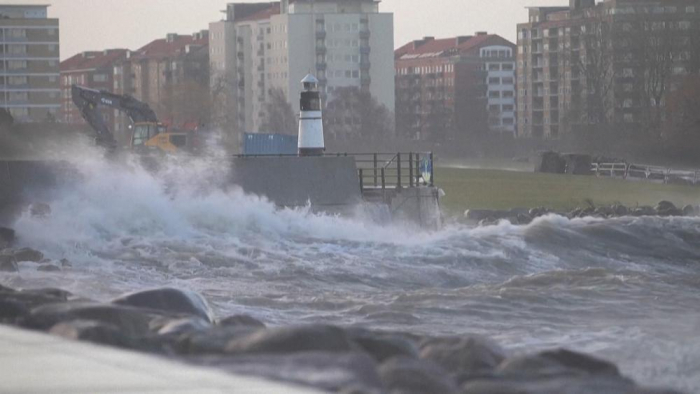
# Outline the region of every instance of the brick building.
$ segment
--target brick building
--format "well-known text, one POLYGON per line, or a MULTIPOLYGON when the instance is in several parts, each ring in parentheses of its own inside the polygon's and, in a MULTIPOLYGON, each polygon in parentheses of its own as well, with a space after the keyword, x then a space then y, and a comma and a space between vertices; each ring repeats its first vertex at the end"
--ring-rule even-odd
MULTIPOLYGON (((156 40, 135 51, 127 52, 126 57, 113 66, 113 91, 118 94, 128 94, 149 104, 154 110, 162 122, 179 129, 186 128, 192 129, 208 121, 209 100, 209 36, 208 31, 203 31, 190 35, 168 34, 166 38, 156 40)), ((119 141, 126 137, 130 121, 125 115, 115 111, 117 121, 114 131, 119 141)))
POLYGON ((488 132, 515 134, 515 45, 502 37, 478 31, 476 35, 442 39, 428 37, 408 43, 395 51, 397 132, 409 139, 440 141, 458 138, 465 138, 469 135, 488 132))
MULTIPOLYGON (((86 124, 78 109, 73 103, 71 95, 71 86, 74 84, 93 89, 111 91, 113 90, 113 70, 114 64, 125 59, 128 51, 124 49, 111 49, 100 52, 94 51, 80 53, 62 62, 60 66, 61 74, 61 121, 68 124, 86 124)), ((112 131, 116 125, 113 111, 104 108, 103 116, 112 131)))
POLYGON ((59 66, 60 52, 58 19, 47 18, 47 5, 20 5, 0 4, 0 108, 8 110, 17 122, 38 122, 57 118, 60 107, 59 66))
POLYGON ((697 72, 700 67, 700 4, 695 0, 606 0, 596 4, 594 0, 571 0, 568 7, 533 7, 529 9, 529 21, 518 25, 518 128, 522 136, 538 138, 555 139, 581 128, 592 128, 601 130, 610 125, 616 130, 644 131, 658 130, 663 114, 667 94, 676 90, 688 74, 697 72))

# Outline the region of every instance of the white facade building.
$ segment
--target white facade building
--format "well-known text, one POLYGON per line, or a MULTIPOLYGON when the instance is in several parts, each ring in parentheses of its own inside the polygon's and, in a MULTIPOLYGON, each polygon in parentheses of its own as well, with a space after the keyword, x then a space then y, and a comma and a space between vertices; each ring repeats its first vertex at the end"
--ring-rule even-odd
POLYGON ((379 4, 374 0, 283 0, 279 3, 229 3, 225 20, 211 24, 210 56, 212 68, 212 86, 214 90, 224 84, 227 92, 223 106, 234 112, 235 132, 290 132, 286 130, 261 130, 270 94, 275 88, 284 93, 294 113, 299 113, 300 80, 310 73, 317 76, 324 105, 332 100, 335 89, 350 86, 368 90, 377 100, 391 111, 395 111, 394 86, 394 66, 393 13, 379 13, 379 4))
POLYGON ((516 129, 516 105, 515 64, 512 48, 505 46, 489 46, 481 48, 480 53, 481 58, 485 59, 485 67, 487 74, 486 80, 487 90, 487 97, 489 112, 489 126, 492 131, 505 132, 515 135, 516 129))

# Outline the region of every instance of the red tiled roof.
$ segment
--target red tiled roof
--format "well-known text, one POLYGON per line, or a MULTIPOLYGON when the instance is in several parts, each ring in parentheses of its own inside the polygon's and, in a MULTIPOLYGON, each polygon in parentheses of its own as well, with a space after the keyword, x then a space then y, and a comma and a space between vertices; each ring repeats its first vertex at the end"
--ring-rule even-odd
POLYGON ((420 41, 416 42, 411 42, 401 47, 395 51, 395 59, 410 58, 425 58, 451 56, 459 54, 463 54, 471 50, 482 46, 496 44, 514 46, 516 45, 497 35, 487 35, 479 35, 466 38, 459 45, 457 41, 458 37, 443 39, 430 39, 421 44, 420 41))
POLYGON ((81 70, 89 70, 98 69, 112 65, 115 62, 126 57, 127 49, 112 49, 107 51, 97 52, 83 52, 61 62, 60 67, 61 72, 65 72, 81 70))
POLYGON ((201 46, 208 45, 208 37, 206 36, 200 39, 196 39, 190 35, 177 35, 172 40, 164 39, 160 39, 153 41, 145 46, 136 51, 132 55, 131 59, 159 59, 177 56, 185 53, 185 50, 188 45, 196 45, 201 46))
POLYGON ((271 3, 269 8, 264 9, 250 15, 239 20, 236 20, 236 22, 241 22, 262 20, 269 19, 273 15, 277 15, 281 13, 280 2, 276 3, 271 3))

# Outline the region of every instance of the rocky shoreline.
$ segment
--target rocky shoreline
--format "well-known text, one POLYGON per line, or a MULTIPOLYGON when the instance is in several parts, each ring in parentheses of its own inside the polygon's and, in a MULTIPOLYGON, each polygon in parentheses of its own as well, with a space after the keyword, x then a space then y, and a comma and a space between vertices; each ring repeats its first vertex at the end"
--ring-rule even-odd
MULTIPOLYGON (((215 316, 206 299, 197 293, 171 288, 155 289, 124 295, 106 303, 90 300, 60 289, 37 289, 21 290, 0 286, 0 324, 44 332, 71 340, 87 341, 103 345, 152 354, 188 364, 213 368, 236 374, 253 376, 346 394, 379 394, 383 393, 424 394, 497 394, 673 394, 678 392, 670 389, 644 388, 622 375, 616 365, 594 357, 565 349, 557 349, 530 354, 514 354, 484 337, 468 335, 445 337, 415 335, 408 332, 388 332, 356 327, 341 327, 323 324, 282 327, 269 327, 263 322, 249 315, 215 316)), ((17 272, 26 261, 34 262, 43 271, 70 269, 70 262, 49 262, 40 252, 29 249, 12 249, 15 234, 9 229, 0 229, 0 243, 3 248, 0 264, 3 271, 17 272)))
POLYGON ((519 225, 527 225, 537 218, 548 215, 559 215, 570 219, 581 218, 605 218, 603 219, 626 217, 696 217, 700 215, 700 207, 689 205, 679 208, 669 201, 661 201, 655 207, 647 206, 628 207, 620 204, 596 207, 592 204, 585 208, 577 208, 571 211, 565 212, 550 209, 543 207, 528 209, 496 210, 467 210, 464 214, 464 220, 470 223, 485 226, 495 225, 503 221, 519 225))

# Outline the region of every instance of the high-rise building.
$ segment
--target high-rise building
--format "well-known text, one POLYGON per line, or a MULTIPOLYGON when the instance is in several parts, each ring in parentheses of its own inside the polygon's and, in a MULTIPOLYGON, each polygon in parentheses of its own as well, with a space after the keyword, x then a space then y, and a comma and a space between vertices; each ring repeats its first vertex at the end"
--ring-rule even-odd
POLYGON ((56 119, 60 110, 59 61, 60 57, 59 40, 59 20, 47 17, 48 5, 10 5, 0 4, 0 107, 9 111, 17 122, 36 122, 56 119))
MULTIPOLYGON (((60 66, 61 76, 61 121, 67 124, 84 124, 85 122, 79 110, 72 101, 71 88, 74 84, 98 90, 113 91, 113 68, 116 63, 126 58, 127 49, 109 49, 111 50, 83 52, 63 61, 60 66)), ((110 129, 114 130, 115 120, 113 111, 108 109, 103 109, 103 116, 110 129)))
POLYGON ((529 9, 529 21, 518 25, 518 131, 524 137, 556 139, 581 127, 587 126, 602 129, 602 125, 613 125, 615 130, 629 130, 658 129, 664 110, 667 95, 677 89, 688 74, 697 72, 700 67, 700 4, 695 0, 606 0, 596 4, 595 0, 571 0, 568 7, 533 7, 529 9))
POLYGON ((472 133, 493 132, 515 134, 515 45, 502 37, 478 31, 474 36, 463 36, 445 39, 425 38, 411 42, 395 51, 397 131, 409 139, 441 141, 448 139, 463 138, 472 133))
POLYGON ((367 91, 390 111, 394 112, 393 13, 379 13, 379 2, 374 0, 284 0, 272 3, 233 3, 228 5, 225 20, 210 24, 211 38, 210 50, 212 89, 214 93, 222 92, 218 101, 221 124, 229 127, 234 134, 263 131, 294 132, 289 130, 261 130, 272 91, 282 92, 296 114, 299 110, 300 81, 309 73, 316 75, 323 102, 331 101, 337 88, 354 87, 367 91))

